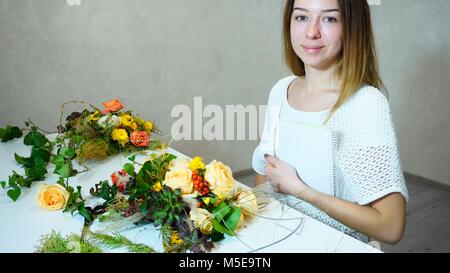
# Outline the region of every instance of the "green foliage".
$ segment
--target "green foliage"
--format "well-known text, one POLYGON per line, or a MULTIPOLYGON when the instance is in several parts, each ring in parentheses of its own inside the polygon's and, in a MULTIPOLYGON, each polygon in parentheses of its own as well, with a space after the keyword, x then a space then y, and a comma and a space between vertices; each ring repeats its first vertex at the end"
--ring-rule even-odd
POLYGON ((41 238, 35 252, 40 253, 100 253, 103 251, 100 247, 93 244, 85 240, 81 240, 81 237, 75 234, 71 234, 65 237, 64 237, 58 232, 52 231, 50 234, 44 235, 41 238))
POLYGON ((113 234, 115 235, 111 235, 89 232, 89 236, 94 239, 95 242, 104 246, 108 248, 113 248, 126 247, 128 251, 132 252, 141 253, 153 253, 156 251, 152 248, 144 244, 137 244, 132 242, 124 236, 118 233, 113 234))
POLYGON ((0 128, 0 138, 2 142, 6 142, 16 138, 18 138, 22 137, 23 134, 19 127, 13 126, 8 126, 5 128, 0 128))
POLYGON ((101 198, 105 200, 104 204, 102 205, 106 206, 113 202, 117 194, 118 190, 117 186, 115 185, 110 186, 108 181, 106 180, 98 183, 93 187, 95 188, 91 188, 90 192, 92 196, 101 198))
POLYGON ((166 224, 171 225, 175 222, 179 223, 184 212, 184 202, 182 198, 179 190, 173 190, 166 186, 159 192, 151 192, 149 198, 149 207, 148 211, 154 221, 154 224, 157 226, 166 224))
POLYGON ((64 238, 59 232, 52 231, 50 234, 44 235, 41 238, 35 252, 40 253, 99 253, 103 252, 101 246, 108 248, 113 248, 126 247, 129 252, 144 253, 152 253, 156 251, 154 249, 144 244, 138 244, 134 243, 122 235, 118 234, 110 235, 98 233, 88 232, 88 238, 83 240, 82 240, 80 236, 75 234, 70 234, 64 238))
POLYGON ((239 207, 231 206, 225 202, 223 202, 213 209, 212 213, 214 217, 212 221, 213 227, 217 232, 224 233, 228 235, 233 236, 239 222, 241 214, 241 210, 239 207))
POLYGON ((47 166, 50 160, 51 152, 53 145, 42 133, 38 132, 36 128, 32 127, 30 132, 24 137, 24 144, 32 146, 30 157, 25 157, 15 154, 15 161, 24 168, 25 176, 17 174, 14 170, 10 177, 6 188, 6 182, 2 183, 2 187, 8 189, 7 195, 15 202, 20 197, 21 193, 21 188, 24 187, 30 188, 32 182, 44 180, 47 173, 47 166))
POLYGON ((69 197, 66 207, 63 212, 71 212, 73 215, 76 211, 77 212, 85 218, 85 223, 88 224, 92 223, 94 219, 94 216, 90 207, 86 207, 85 205, 85 201, 82 196, 81 193, 81 187, 77 185, 77 191, 75 191, 75 189, 69 185, 67 181, 65 183, 63 177, 60 177, 60 178, 57 183, 64 187, 68 191, 70 196, 69 197))
POLYGON ((165 177, 170 161, 176 158, 176 156, 168 153, 166 153, 144 163, 140 170, 136 176, 136 185, 135 189, 131 191, 130 199, 133 200, 140 197, 147 196, 152 187, 155 183, 164 181, 165 177))

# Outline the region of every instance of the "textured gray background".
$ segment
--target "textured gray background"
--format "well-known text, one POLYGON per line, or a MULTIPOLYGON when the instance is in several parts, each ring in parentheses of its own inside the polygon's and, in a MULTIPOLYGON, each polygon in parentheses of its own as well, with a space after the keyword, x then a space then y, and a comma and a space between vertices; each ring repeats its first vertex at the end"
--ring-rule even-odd
MULTIPOLYGON (((145 117, 154 119, 163 132, 168 134, 175 119, 170 117, 172 106, 179 104, 193 105, 193 96, 203 96, 203 104, 234 105, 265 104, 271 87, 278 79, 289 74, 282 61, 281 44, 281 18, 283 1, 277 0, 81 0, 81 6, 68 6, 65 0, 0 0, 0 126, 11 124, 22 125, 25 119, 31 118, 44 129, 54 130, 58 123, 61 103, 73 99, 80 99, 99 105, 106 100, 117 97, 128 107, 145 117)), ((373 18, 383 77, 391 95, 390 101, 398 136, 402 161, 405 171, 450 185, 450 144, 449 102, 450 38, 448 34, 450 4, 449 0, 383 0, 382 5, 373 7, 373 18)), ((173 147, 191 156, 203 155, 206 160, 219 159, 230 165, 235 172, 251 168, 251 155, 258 141, 181 141, 173 143, 173 147)), ((67 110, 81 109, 81 105, 67 110)))

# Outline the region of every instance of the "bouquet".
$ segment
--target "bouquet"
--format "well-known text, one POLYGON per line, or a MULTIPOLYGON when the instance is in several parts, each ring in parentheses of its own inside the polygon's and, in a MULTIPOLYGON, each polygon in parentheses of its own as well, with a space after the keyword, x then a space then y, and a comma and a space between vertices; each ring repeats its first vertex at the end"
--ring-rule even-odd
MULTIPOLYGON (((138 163, 133 156, 129 158, 130 163, 126 163, 120 171, 113 172, 110 180, 102 181, 96 184, 90 191, 91 195, 102 200, 102 204, 98 205, 93 208, 85 206, 85 202, 80 193, 80 186, 76 191, 62 180, 57 184, 61 198, 59 208, 73 213, 78 212, 85 217, 85 227, 84 234, 93 234, 89 229, 89 225, 96 219, 110 226, 106 230, 117 234, 122 229, 134 225, 151 223, 161 228, 164 252, 209 252, 214 246, 214 242, 224 239, 225 235, 234 236, 245 223, 258 213, 258 204, 255 196, 251 190, 236 189, 236 183, 228 166, 215 160, 205 166, 200 156, 193 159, 180 158, 168 153, 163 153, 159 155, 154 154, 145 163, 138 163)), ((37 198, 40 205, 48 209, 53 209, 53 202, 46 204, 40 200, 46 200, 42 197, 46 190, 39 191, 37 198)))
POLYGON ((65 104, 74 103, 81 101, 72 101, 63 104, 58 133, 55 140, 51 141, 46 135, 46 131, 40 129, 30 121, 25 122, 27 128, 21 129, 16 126, 9 126, 0 129, 0 138, 3 142, 22 137, 24 131, 30 131, 24 138, 24 144, 32 147, 29 158, 15 154, 15 160, 24 168, 25 176, 14 171, 7 181, 1 181, 1 187, 8 190, 7 195, 16 202, 21 193, 21 188, 25 187, 30 188, 32 182, 44 180, 50 165, 54 165, 54 173, 65 179, 81 173, 73 167, 73 160, 77 161, 87 172, 88 168, 82 164, 87 161, 98 161, 121 152, 137 152, 149 149, 154 150, 165 146, 159 139, 151 139, 152 133, 159 133, 152 121, 143 119, 135 115, 130 111, 123 111, 124 105, 117 99, 103 103, 103 110, 91 105, 92 110, 85 109, 80 112, 73 112, 66 118, 66 122, 62 125, 62 120, 65 104))

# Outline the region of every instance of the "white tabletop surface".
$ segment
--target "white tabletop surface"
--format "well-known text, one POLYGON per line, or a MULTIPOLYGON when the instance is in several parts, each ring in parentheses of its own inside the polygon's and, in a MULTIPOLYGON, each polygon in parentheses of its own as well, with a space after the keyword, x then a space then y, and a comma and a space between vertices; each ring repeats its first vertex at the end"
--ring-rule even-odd
MULTIPOLYGON (((380 251, 374 248, 301 213, 274 201, 240 231, 236 237, 225 236, 226 238, 217 244, 213 252, 232 253, 244 253, 249 252, 258 253, 269 252, 273 253, 286 252, 368 252, 375 253, 380 251)), ((51 174, 54 170, 50 169, 46 181, 33 183, 30 189, 23 189, 22 194, 15 203, 6 194, 6 190, 0 189, 0 252, 34 252, 42 235, 47 234, 54 230, 64 234, 73 233, 80 234, 83 224, 82 216, 58 211, 50 212, 40 209, 33 200, 40 183, 52 184, 56 182, 58 176, 51 174)), ((89 196, 89 189, 100 181, 109 179, 112 172, 120 169, 128 161, 126 156, 116 156, 101 163, 89 164, 89 171, 69 179, 72 186, 81 185, 83 196, 89 196)), ((0 180, 7 181, 8 176, 12 174, 12 170, 16 170, 19 174, 23 174, 23 169, 14 161, 14 153, 24 156, 29 156, 30 148, 24 145, 21 138, 5 143, 0 143, 0 180)), ((158 251, 162 251, 162 245, 158 230, 150 224, 144 226, 136 227, 120 232, 134 242, 144 243, 151 246, 158 251)), ((101 223, 95 222, 92 228, 98 230, 103 228, 101 223)), ((169 152, 179 156, 186 156, 170 148, 169 152)), ((146 156, 138 156, 137 159, 143 161, 146 156)), ((123 251, 119 249, 112 252, 118 252, 123 251)), ((238 182, 239 186, 246 187, 238 182)))

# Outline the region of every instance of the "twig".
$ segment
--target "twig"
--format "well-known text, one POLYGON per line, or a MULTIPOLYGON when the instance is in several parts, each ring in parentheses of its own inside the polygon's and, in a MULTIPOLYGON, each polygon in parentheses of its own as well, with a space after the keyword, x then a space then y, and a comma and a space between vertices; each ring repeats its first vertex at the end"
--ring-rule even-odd
POLYGON ((58 132, 53 132, 44 130, 39 127, 32 122, 31 119, 28 119, 27 122, 28 122, 36 128, 42 132, 46 134, 53 134, 58 132))
POLYGON ((66 102, 62 104, 61 108, 60 123, 59 121, 61 128, 62 126, 62 121, 64 113, 64 108, 66 104, 76 103, 80 103, 87 104, 97 111, 101 111, 98 108, 89 103, 85 102, 81 100, 72 100, 67 102, 66 102))

